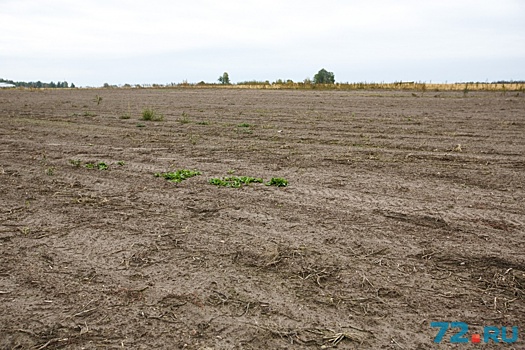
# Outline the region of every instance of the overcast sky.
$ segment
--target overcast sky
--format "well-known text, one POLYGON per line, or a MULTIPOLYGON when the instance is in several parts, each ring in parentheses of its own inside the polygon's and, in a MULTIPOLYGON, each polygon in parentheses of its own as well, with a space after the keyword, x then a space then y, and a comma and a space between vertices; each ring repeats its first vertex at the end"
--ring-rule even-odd
POLYGON ((275 0, 256 1, 242 0, 196 0, 188 1, 166 0, 0 0, 0 77, 17 81, 68 81, 80 86, 99 86, 103 84, 193 82, 215 82, 224 71, 228 72, 232 81, 289 79, 300 81, 312 77, 321 67, 333 72, 337 82, 382 82, 405 81, 444 82, 514 80, 525 80, 525 0, 448 0, 432 1, 410 0, 349 0, 345 1, 275 0))

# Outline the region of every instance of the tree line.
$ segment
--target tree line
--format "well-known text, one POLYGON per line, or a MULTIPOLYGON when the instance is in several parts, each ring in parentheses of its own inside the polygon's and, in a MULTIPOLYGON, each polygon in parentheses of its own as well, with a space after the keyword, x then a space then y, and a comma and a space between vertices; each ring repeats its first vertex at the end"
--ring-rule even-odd
MULTIPOLYGON (((314 75, 313 81, 308 78, 304 80, 304 84, 335 84, 335 76, 333 72, 330 72, 323 68, 319 72, 314 75)), ((219 76, 218 80, 220 84, 227 85, 231 84, 228 72, 224 72, 223 75, 219 76)), ((246 82, 238 83, 238 85, 245 85, 251 83, 255 83, 255 85, 266 85, 270 84, 269 81, 261 82, 254 81, 250 82, 246 82)), ((293 84, 294 82, 289 79, 285 81, 279 78, 274 84, 293 84)))
POLYGON ((39 81, 33 82, 28 82, 8 80, 6 79, 0 78, 0 82, 11 84, 17 86, 15 87, 37 88, 74 88, 76 87, 74 83, 71 83, 71 84, 66 81, 60 82, 61 81, 53 82, 54 81, 48 82, 43 82, 39 81))

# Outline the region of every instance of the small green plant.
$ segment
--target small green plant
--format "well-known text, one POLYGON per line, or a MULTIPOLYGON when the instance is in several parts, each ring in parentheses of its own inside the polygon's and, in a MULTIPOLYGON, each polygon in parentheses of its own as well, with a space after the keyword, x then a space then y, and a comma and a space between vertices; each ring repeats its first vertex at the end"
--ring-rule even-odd
POLYGON ((198 125, 208 125, 210 124, 209 121, 200 121, 195 123, 198 125))
POLYGON ((262 178, 258 178, 243 176, 239 177, 233 176, 222 178, 213 178, 209 180, 209 183, 218 186, 235 188, 239 188, 244 185, 248 185, 251 183, 262 183, 264 182, 262 178))
POLYGON ((87 111, 86 110, 83 114, 83 116, 88 117, 93 117, 98 116, 95 113, 87 111))
POLYGON ((141 128, 147 126, 145 124, 139 123, 135 126, 141 128))
POLYGON ((252 126, 248 123, 240 123, 242 124, 238 124, 237 127, 240 127, 247 128, 252 126))
POLYGON ((286 179, 282 178, 273 178, 268 182, 264 184, 268 186, 269 186, 284 187, 288 186, 288 182, 286 179))
POLYGON ((161 121, 165 118, 164 117, 163 115, 158 113, 154 110, 149 108, 147 108, 143 110, 142 115, 142 120, 149 121, 161 121))
POLYGON ((86 163, 85 166, 88 169, 108 170, 109 166, 104 162, 99 162, 95 163, 86 163))
POLYGON ((55 168, 54 167, 50 167, 45 170, 46 175, 51 176, 53 176, 55 172, 55 168))
POLYGON ((119 161, 116 163, 120 166, 124 166, 125 164, 125 162, 123 161, 119 161))
POLYGON ((199 139, 199 136, 194 135, 191 133, 190 132, 189 139, 189 140, 192 145, 196 145, 199 139))
POLYGON ((179 183, 189 178, 202 174, 202 172, 195 170, 179 169, 181 170, 176 170, 175 172, 155 173, 154 176, 157 177, 162 177, 171 182, 179 183))
POLYGON ((102 97, 97 94, 95 97, 94 102, 98 103, 97 104, 97 105, 101 105, 100 104, 102 100, 102 97))
POLYGON ((81 160, 70 159, 69 162, 72 165, 76 167, 80 167, 81 163, 81 160))
POLYGON ((190 123, 189 115, 185 112, 182 112, 181 118, 179 120, 180 123, 185 124, 190 123))
POLYGON ((97 166, 98 170, 107 170, 109 168, 107 164, 103 162, 99 162, 98 164, 97 162, 97 166))

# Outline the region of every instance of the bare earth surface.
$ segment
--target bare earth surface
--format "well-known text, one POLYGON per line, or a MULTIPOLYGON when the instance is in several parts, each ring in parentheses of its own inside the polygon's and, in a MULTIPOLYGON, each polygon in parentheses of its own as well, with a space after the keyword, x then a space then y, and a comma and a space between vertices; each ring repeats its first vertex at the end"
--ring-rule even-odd
POLYGON ((514 344, 464 345, 460 348, 522 349, 525 345, 525 96, 514 93, 454 93, 362 92, 230 90, 223 89, 0 91, 0 348, 5 349, 291 349, 295 348, 386 349, 457 348, 448 342, 454 331, 449 331, 440 345, 432 343, 438 330, 429 326, 432 321, 461 321, 469 324, 469 337, 487 325, 519 327, 519 341, 514 344), (290 181, 287 188, 253 184, 238 189, 209 185, 208 179, 232 174, 240 176, 281 177, 290 181), (153 174, 180 169, 197 169, 203 174, 175 184, 153 174), (140 112, 148 106, 165 115, 164 121, 142 121, 140 112), (108 170, 88 169, 86 163, 106 162, 108 170))

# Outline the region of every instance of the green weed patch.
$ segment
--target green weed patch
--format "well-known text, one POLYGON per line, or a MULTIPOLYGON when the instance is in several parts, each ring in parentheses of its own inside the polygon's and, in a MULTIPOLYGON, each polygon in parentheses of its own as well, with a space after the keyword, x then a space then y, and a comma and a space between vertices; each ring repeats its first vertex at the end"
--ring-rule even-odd
POLYGON ((153 175, 156 177, 162 177, 171 182, 178 183, 182 182, 182 181, 195 176, 203 174, 200 171, 194 170, 181 169, 174 172, 156 173, 153 175))
POLYGON ((265 185, 270 186, 282 187, 286 187, 288 186, 288 182, 286 179, 282 178, 272 178, 269 182, 265 183, 265 185))
POLYGON ((108 170, 109 166, 104 162, 98 162, 96 163, 86 163, 85 166, 88 169, 108 170))
POLYGON ((164 119, 164 115, 160 114, 154 110, 149 108, 147 108, 143 110, 142 115, 142 120, 151 121, 161 121, 164 119))
POLYGON ((288 186, 288 181, 283 178, 272 178, 270 181, 266 182, 261 178, 250 177, 246 176, 228 176, 230 177, 216 178, 211 178, 209 181, 210 184, 222 187, 240 188, 244 185, 248 185, 252 183, 261 183, 269 186, 284 187, 288 186))
POLYGON ((217 178, 213 178, 209 180, 209 183, 218 186, 227 187, 238 188, 244 185, 248 185, 251 183, 263 183, 263 178, 258 178, 243 176, 239 177, 235 176, 229 176, 231 177, 217 178))

